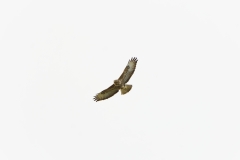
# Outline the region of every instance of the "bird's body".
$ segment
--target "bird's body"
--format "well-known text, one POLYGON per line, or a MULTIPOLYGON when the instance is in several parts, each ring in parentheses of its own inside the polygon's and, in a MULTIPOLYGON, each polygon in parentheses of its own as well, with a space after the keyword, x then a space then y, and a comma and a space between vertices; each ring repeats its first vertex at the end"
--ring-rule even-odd
POLYGON ((138 61, 137 58, 133 57, 135 58, 131 58, 128 63, 120 77, 116 80, 114 80, 114 83, 108 88, 99 93, 95 96, 94 95, 94 99, 96 102, 98 101, 107 99, 111 97, 116 94, 119 90, 121 90, 121 94, 123 95, 127 93, 132 89, 132 85, 126 84, 129 80, 133 74, 135 70, 137 62, 138 61))

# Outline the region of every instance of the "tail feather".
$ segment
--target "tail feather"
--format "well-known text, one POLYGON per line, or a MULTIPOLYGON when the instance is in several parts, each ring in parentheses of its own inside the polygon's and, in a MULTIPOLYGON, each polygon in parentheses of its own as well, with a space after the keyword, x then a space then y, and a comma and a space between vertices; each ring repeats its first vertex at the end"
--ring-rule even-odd
POLYGON ((127 93, 132 89, 132 85, 127 85, 127 84, 122 88, 121 89, 121 94, 123 95, 127 93))

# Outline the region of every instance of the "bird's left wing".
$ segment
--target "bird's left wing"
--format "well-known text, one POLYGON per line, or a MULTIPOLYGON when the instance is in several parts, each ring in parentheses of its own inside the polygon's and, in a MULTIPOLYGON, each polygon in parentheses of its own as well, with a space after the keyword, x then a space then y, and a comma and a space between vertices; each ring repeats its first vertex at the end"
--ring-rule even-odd
POLYGON ((97 102, 98 101, 104 100, 109 98, 116 94, 119 90, 120 88, 120 86, 115 86, 114 84, 112 85, 108 88, 97 94, 96 93, 96 97, 95 95, 93 99, 95 99, 93 100, 97 102))

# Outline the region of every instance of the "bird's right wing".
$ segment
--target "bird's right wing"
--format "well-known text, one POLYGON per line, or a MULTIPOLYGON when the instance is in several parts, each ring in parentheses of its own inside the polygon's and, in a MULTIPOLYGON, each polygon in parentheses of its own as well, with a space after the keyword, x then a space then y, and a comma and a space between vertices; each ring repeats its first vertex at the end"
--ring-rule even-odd
POLYGON ((97 102, 98 101, 104 100, 109 98, 116 94, 119 90, 120 88, 120 86, 115 86, 114 84, 112 85, 108 88, 97 94, 96 93, 96 97, 95 95, 93 99, 95 99, 93 100, 97 102))
POLYGON ((123 84, 127 83, 133 74, 136 68, 137 63, 138 59, 135 57, 134 57, 130 59, 128 63, 123 72, 119 78, 119 80, 121 80, 123 84))

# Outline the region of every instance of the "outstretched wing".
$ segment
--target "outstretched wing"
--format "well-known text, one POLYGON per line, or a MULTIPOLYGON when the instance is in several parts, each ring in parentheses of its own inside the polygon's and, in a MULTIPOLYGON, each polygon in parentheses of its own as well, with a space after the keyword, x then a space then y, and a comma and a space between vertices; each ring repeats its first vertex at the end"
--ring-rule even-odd
POLYGON ((127 83, 133 74, 135 70, 137 62, 138 61, 136 57, 134 57, 130 59, 121 76, 120 76, 118 80, 121 80, 123 84, 127 83))
POLYGON ((104 100, 109 98, 116 94, 119 90, 120 88, 120 86, 115 86, 114 84, 112 85, 108 88, 97 94, 96 93, 96 97, 95 95, 93 99, 95 99, 93 100, 97 102, 98 101, 104 100))

